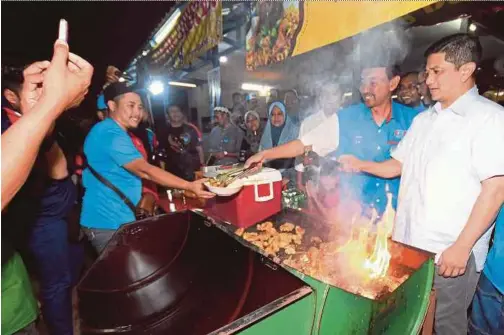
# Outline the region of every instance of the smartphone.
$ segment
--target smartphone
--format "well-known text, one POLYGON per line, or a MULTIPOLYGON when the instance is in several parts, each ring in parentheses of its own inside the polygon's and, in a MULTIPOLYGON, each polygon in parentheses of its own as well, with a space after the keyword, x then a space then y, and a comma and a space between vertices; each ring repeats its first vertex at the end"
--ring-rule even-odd
POLYGON ((59 30, 58 39, 62 40, 68 43, 68 22, 64 19, 60 19, 59 26, 59 30))

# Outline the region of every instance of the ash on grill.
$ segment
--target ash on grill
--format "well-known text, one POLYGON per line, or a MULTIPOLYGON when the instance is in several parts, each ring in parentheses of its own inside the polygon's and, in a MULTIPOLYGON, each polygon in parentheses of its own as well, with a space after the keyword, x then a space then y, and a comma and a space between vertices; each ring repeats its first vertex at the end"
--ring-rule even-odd
MULTIPOLYGON (((406 280, 415 270, 400 264, 392 259, 388 270, 385 276, 377 278, 371 278, 364 267, 352 258, 352 250, 344 250, 345 237, 334 233, 328 235, 320 230, 320 236, 331 236, 331 242, 324 241, 310 228, 305 229, 290 222, 275 223, 268 221, 246 229, 237 229, 235 233, 261 250, 276 261, 288 266, 316 279, 349 292, 371 299, 376 300, 392 292, 406 280)), ((375 242, 376 234, 369 233, 363 247, 367 255, 369 255, 375 242)))

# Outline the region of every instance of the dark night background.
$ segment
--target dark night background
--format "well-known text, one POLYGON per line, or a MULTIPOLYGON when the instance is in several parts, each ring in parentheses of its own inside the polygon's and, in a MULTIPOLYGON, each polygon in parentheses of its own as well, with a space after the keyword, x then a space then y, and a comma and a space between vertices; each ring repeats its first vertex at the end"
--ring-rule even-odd
POLYGON ((115 65, 122 71, 140 48, 147 40, 166 14, 175 3, 168 1, 119 1, 103 2, 99 1, 89 2, 82 1, 50 2, 39 1, 31 2, 8 2, 2 1, 1 44, 2 65, 22 66, 37 60, 51 59, 52 51, 52 45, 57 37, 59 18, 65 18, 69 23, 69 43, 71 51, 83 57, 93 65, 95 70, 91 89, 86 102, 77 113, 94 113, 95 98, 102 86, 107 65, 115 65), (89 108, 93 110, 82 111, 89 108))
POLYGON ((79 108, 64 113, 58 121, 58 127, 64 135, 71 151, 76 150, 81 144, 95 117, 96 107, 96 97, 104 82, 106 66, 114 65, 123 71, 137 51, 141 48, 175 3, 170 1, 114 1, 106 2, 98 1, 90 2, 82 1, 50 2, 39 1, 27 2, 1 2, 1 57, 2 65, 23 66, 35 61, 51 59, 53 43, 57 39, 59 19, 64 18, 69 22, 69 40, 70 50, 89 61, 95 67, 91 88, 86 99, 79 108))

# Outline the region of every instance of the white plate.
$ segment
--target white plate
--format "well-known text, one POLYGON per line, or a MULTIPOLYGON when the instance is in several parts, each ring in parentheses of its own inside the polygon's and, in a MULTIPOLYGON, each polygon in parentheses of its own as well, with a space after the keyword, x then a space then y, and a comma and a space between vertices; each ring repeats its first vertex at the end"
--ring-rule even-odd
POLYGON ((204 172, 203 176, 206 178, 213 178, 217 176, 220 172, 215 171, 212 171, 208 172, 204 172))
POLYGON ((236 181, 227 187, 218 187, 212 186, 207 182, 203 183, 208 189, 210 192, 214 193, 219 196, 231 196, 237 193, 242 189, 243 185, 244 184, 240 181, 236 181))

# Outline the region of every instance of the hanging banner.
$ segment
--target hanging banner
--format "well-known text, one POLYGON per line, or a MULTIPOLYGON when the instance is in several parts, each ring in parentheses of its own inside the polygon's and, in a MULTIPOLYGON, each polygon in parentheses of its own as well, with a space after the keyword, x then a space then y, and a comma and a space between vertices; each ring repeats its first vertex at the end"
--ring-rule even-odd
POLYGON ((214 108, 220 105, 221 101, 221 87, 220 82, 221 78, 220 73, 220 68, 219 66, 207 72, 207 81, 209 89, 210 107, 210 115, 213 120, 213 112, 214 108))
POLYGON ((386 22, 390 21, 433 3, 437 1, 341 1, 337 2, 315 1, 258 1, 254 7, 251 20, 251 26, 246 38, 246 66, 248 70, 282 61, 287 57, 293 57, 341 40, 386 22))
POLYGON ((172 29, 165 39, 157 46, 152 54, 150 61, 151 65, 164 68, 169 70, 178 69, 192 62, 195 58, 200 56, 210 49, 218 45, 222 39, 222 3, 219 1, 190 1, 180 12, 177 19, 172 24, 172 29))
POLYGON ((493 25, 493 20, 497 21, 494 15, 498 12, 504 10, 504 5, 500 2, 494 1, 496 2, 460 1, 440 1, 425 7, 420 10, 408 14, 402 17, 406 23, 412 26, 427 26, 456 19, 462 16, 471 16, 471 21, 481 22, 491 31, 499 31, 499 28, 502 22, 495 22, 495 27, 498 29, 491 29, 493 25))

